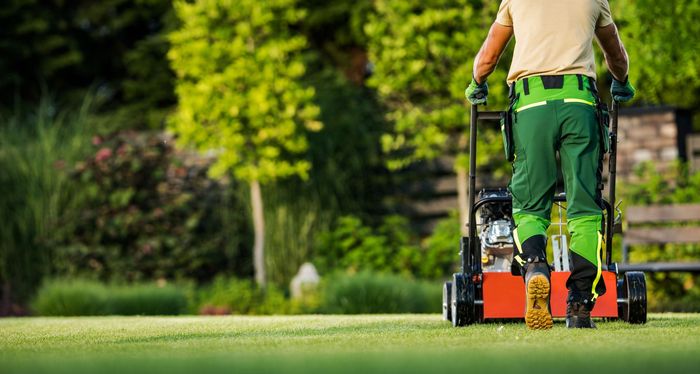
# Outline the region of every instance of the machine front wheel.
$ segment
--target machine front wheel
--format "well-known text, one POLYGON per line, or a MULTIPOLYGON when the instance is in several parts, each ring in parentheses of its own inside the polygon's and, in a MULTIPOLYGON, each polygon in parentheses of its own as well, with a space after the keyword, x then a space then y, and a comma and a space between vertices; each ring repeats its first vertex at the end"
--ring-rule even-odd
POLYGON ((470 325, 476 322, 475 296, 476 292, 474 284, 471 279, 471 277, 463 273, 455 273, 453 277, 451 297, 451 320, 454 327, 470 325))
POLYGON ((442 311, 443 320, 448 321, 452 320, 451 308, 452 286, 452 281, 445 281, 443 287, 442 311))
POLYGON ((632 324, 644 324, 647 320, 647 296, 645 276, 643 272, 635 272, 626 272, 619 287, 621 292, 618 292, 618 298, 620 299, 619 308, 620 318, 625 321, 632 324))

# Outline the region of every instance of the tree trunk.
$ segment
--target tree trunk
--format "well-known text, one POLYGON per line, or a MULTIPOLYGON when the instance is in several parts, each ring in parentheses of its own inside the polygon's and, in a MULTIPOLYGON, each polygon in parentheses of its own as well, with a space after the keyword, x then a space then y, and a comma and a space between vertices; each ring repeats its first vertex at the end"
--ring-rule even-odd
POLYGON ((251 200, 254 229, 254 249, 253 253, 255 276, 256 283, 263 288, 266 286, 266 275, 265 268, 264 245, 265 227, 264 218, 263 203, 259 181, 255 180, 250 182, 251 200))

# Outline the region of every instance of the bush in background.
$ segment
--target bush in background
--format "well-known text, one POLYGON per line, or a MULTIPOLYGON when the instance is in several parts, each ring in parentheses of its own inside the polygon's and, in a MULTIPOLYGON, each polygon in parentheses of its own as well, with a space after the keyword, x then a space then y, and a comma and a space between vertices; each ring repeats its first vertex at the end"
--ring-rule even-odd
POLYGON ((250 255, 248 250, 247 209, 236 193, 237 185, 210 179, 207 175, 209 160, 174 150, 169 138, 159 134, 120 132, 104 138, 96 137, 92 139, 92 155, 76 165, 72 173, 74 181, 81 186, 81 197, 84 207, 63 212, 54 238, 56 270, 60 276, 95 278, 105 281, 140 281, 158 279, 191 279, 206 282, 219 272, 233 272, 240 275, 251 274, 250 255))
POLYGON ((415 280, 397 275, 366 272, 352 274, 337 274, 324 281, 323 298, 321 309, 324 313, 345 314, 388 313, 436 313, 440 311, 441 305, 441 286, 436 283, 415 280))
POLYGON ((215 279, 211 285, 203 287, 198 294, 197 299, 192 301, 191 312, 202 314, 223 314, 256 315, 289 314, 301 312, 300 308, 286 299, 284 293, 273 285, 269 285, 264 289, 257 286, 252 280, 231 278, 220 276, 215 279))
POLYGON ((160 286, 153 284, 119 285, 106 285, 97 282, 84 280, 56 280, 45 283, 39 290, 32 304, 33 311, 37 314, 43 316, 78 316, 111 315, 177 315, 186 311, 187 301, 186 294, 182 289, 168 285, 160 286))
POLYGON ((437 279, 451 277, 452 274, 458 270, 461 232, 459 216, 457 211, 453 211, 448 218, 443 219, 438 222, 431 235, 423 240, 421 245, 424 250, 424 254, 419 266, 419 274, 422 278, 431 279, 437 279))
POLYGON ((357 216, 344 216, 339 219, 334 229, 320 234, 316 251, 316 258, 314 263, 318 265, 320 273, 327 273, 336 269, 340 269, 353 271, 370 270, 381 272, 391 272, 409 275, 414 273, 420 249, 411 242, 415 242, 411 235, 407 220, 399 216, 386 216, 379 228, 375 229, 364 224, 357 216))
POLYGON ((405 217, 394 215, 385 216, 377 229, 364 224, 357 216, 345 216, 340 218, 332 230, 320 233, 314 262, 323 274, 336 270, 346 270, 353 272, 368 270, 378 272, 399 274, 434 279, 451 274, 456 262, 455 254, 458 253, 460 232, 458 219, 455 214, 438 224, 432 236, 424 239, 422 245, 405 217))

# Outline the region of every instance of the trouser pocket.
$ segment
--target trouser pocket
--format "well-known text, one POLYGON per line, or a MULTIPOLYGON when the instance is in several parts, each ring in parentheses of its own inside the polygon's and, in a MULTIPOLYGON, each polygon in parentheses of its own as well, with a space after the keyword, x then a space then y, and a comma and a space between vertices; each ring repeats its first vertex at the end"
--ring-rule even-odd
POLYGON ((514 161, 514 152, 512 115, 512 111, 509 110, 502 113, 500 121, 505 157, 507 161, 512 162, 514 161))

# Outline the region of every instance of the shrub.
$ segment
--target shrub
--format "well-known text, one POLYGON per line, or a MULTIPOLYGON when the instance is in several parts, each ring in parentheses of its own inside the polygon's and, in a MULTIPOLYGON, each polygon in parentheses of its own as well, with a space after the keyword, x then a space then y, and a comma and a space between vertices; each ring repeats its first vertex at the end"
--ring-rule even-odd
POLYGON ((55 267, 59 275, 73 277, 96 277, 104 282, 114 280, 131 282, 162 278, 207 281, 219 271, 248 275, 251 271, 245 206, 236 194, 236 186, 210 179, 207 175, 208 160, 176 151, 167 137, 156 134, 138 134, 130 132, 121 132, 105 138, 93 137, 93 155, 76 165, 73 171, 73 179, 82 186, 83 209, 65 211, 57 227, 55 267))
POLYGON ((325 280, 323 290, 323 299, 321 309, 325 313, 348 314, 377 313, 436 313, 440 311, 441 303, 441 289, 439 285, 429 282, 413 280, 399 275, 363 272, 352 275, 344 274, 337 274, 325 280))
POLYGON ((269 284, 264 290, 257 286, 252 280, 221 277, 215 279, 212 284, 201 290, 198 298, 195 302, 196 311, 202 314, 231 314, 254 315, 290 314, 298 310, 285 298, 284 293, 274 286, 269 284))
POLYGON ((187 300, 184 292, 180 289, 173 286, 159 286, 151 284, 121 285, 105 285, 98 282, 83 280, 56 280, 43 283, 32 305, 35 313, 44 316, 74 316, 107 315, 176 315, 185 311, 187 300))
POLYGON ((425 239, 421 244, 411 228, 407 219, 401 216, 390 215, 383 218, 382 223, 376 229, 366 225, 356 216, 341 217, 333 229, 320 234, 314 262, 323 274, 337 269, 354 272, 367 270, 378 272, 393 273, 432 279, 443 277, 451 273, 455 266, 459 245, 460 231, 458 218, 454 215, 439 222, 432 236, 425 239))
POLYGON ((401 273, 407 275, 416 274, 416 265, 420 262, 420 248, 414 244, 416 240, 411 236, 407 220, 400 216, 386 216, 379 228, 375 229, 365 225, 358 217, 346 216, 339 219, 334 229, 320 234, 316 251, 316 257, 315 262, 323 274, 336 269, 355 271, 369 270, 381 272, 401 273))
POLYGON ((68 281, 57 280, 45 282, 38 292, 32 306, 35 313, 44 316, 76 316, 105 315, 109 314, 109 308, 107 300, 107 295, 108 291, 104 285, 95 282, 78 280, 68 281))
POLYGON ((461 236, 460 225, 460 221, 456 210, 447 218, 440 220, 433 231, 432 235, 423 240, 422 245, 424 249, 424 255, 419 265, 419 275, 424 278, 433 279, 437 279, 447 277, 457 271, 459 247, 459 241, 461 236))
POLYGON ((159 286, 152 284, 140 284, 130 286, 113 287, 107 299, 110 307, 110 314, 121 315, 175 315, 180 314, 186 311, 187 304, 187 300, 183 291, 171 285, 159 286))

